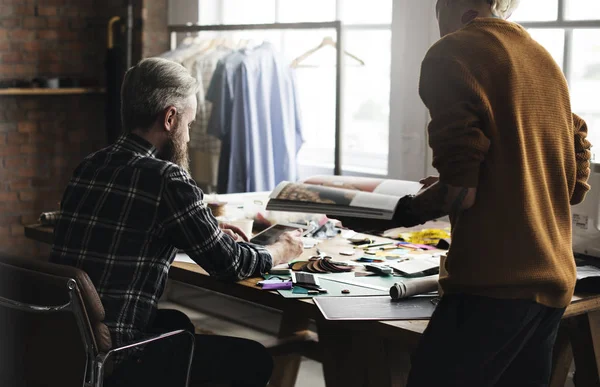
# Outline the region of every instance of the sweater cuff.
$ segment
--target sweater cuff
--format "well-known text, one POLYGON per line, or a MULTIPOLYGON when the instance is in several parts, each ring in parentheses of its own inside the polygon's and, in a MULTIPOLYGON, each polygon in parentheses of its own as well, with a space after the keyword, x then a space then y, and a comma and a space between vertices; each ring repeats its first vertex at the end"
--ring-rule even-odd
POLYGON ((576 183, 575 188, 572 196, 570 202, 571 205, 576 205, 582 203, 584 200, 586 195, 590 188, 588 184, 583 183, 576 183))
POLYGON ((443 168, 439 168, 440 177, 439 178, 441 183, 455 187, 474 188, 478 187, 480 168, 480 162, 478 161, 467 165, 463 164, 457 165, 449 165, 443 168))

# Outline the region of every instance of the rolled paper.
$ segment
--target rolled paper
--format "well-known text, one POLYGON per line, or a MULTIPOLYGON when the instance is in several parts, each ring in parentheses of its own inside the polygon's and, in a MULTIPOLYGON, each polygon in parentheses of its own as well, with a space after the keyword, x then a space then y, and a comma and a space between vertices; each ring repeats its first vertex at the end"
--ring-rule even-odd
POLYGON ((435 275, 431 276, 425 277, 419 279, 415 279, 410 281, 404 282, 395 283, 390 289, 390 296, 393 300, 397 300, 417 295, 429 293, 437 290, 438 284, 439 275, 435 275))

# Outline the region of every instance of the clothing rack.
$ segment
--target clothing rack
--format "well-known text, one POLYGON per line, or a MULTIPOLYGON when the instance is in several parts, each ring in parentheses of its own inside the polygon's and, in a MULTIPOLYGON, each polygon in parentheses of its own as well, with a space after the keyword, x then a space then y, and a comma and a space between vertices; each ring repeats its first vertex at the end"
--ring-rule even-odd
POLYGON ((171 50, 175 49, 177 45, 177 33, 191 33, 203 31, 233 31, 256 30, 303 30, 326 29, 335 29, 337 45, 336 56, 336 100, 335 123, 334 171, 334 175, 341 175, 341 145, 342 97, 343 44, 342 27, 341 21, 332 21, 330 22, 311 22, 289 23, 256 24, 218 25, 195 25, 193 24, 169 26, 169 30, 171 41, 171 50))

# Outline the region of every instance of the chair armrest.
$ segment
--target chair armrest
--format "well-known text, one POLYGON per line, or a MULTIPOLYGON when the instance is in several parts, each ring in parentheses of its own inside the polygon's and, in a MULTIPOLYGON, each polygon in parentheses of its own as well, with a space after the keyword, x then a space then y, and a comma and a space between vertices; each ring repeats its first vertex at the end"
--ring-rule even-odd
POLYGON ((96 359, 98 378, 98 380, 103 380, 104 376, 104 367, 108 359, 114 354, 139 347, 145 345, 180 335, 188 336, 190 340, 190 349, 189 360, 187 369, 186 386, 188 385, 195 344, 195 335, 186 330, 177 330, 154 336, 137 342, 112 349, 108 352, 99 354, 96 359))

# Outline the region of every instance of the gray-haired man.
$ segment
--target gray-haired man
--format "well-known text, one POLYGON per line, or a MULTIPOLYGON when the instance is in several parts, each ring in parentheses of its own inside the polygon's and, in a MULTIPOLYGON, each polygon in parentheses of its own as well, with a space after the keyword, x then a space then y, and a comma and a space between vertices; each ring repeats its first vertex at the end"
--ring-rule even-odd
MULTIPOLYGON (((106 311, 106 322, 114 345, 121 346, 150 334, 173 329, 193 329, 190 319, 179 312, 157 310, 157 303, 164 289, 169 269, 178 249, 184 251, 213 276, 232 281, 263 274, 274 265, 298 257, 303 250, 298 236, 286 234, 276 243, 265 248, 245 243, 246 236, 236 228, 221 229, 211 212, 203 202, 203 194, 187 173, 187 143, 189 139, 189 127, 196 115, 198 82, 181 66, 165 59, 151 58, 142 61, 127 72, 122 87, 122 118, 125 134, 114 144, 89 156, 77 167, 62 199, 60 216, 56 226, 51 261, 77 267, 87 272, 96 288, 106 311)), ((236 386, 265 386, 271 375, 272 359, 261 344, 242 339, 197 335, 191 379, 193 385, 209 382, 228 382, 236 386)), ((148 346, 143 352, 115 359, 115 372, 107 382, 108 386, 155 386, 178 385, 177 378, 182 378, 181 365, 185 364, 182 348, 148 346)))
POLYGON ((428 130, 434 165, 440 177, 423 181, 428 187, 413 198, 405 198, 397 218, 404 227, 448 213, 452 224, 452 241, 445 264, 447 274, 439 280, 444 293, 415 353, 408 385, 412 387, 447 386, 547 386, 550 378, 552 351, 561 318, 572 297, 576 280, 576 269, 572 250, 570 205, 580 203, 588 190, 590 151, 585 122, 572 113, 568 85, 561 70, 547 51, 533 39, 523 27, 505 20, 517 6, 518 0, 437 0, 436 9, 442 39, 430 48, 421 66, 420 94, 432 117, 428 130))

